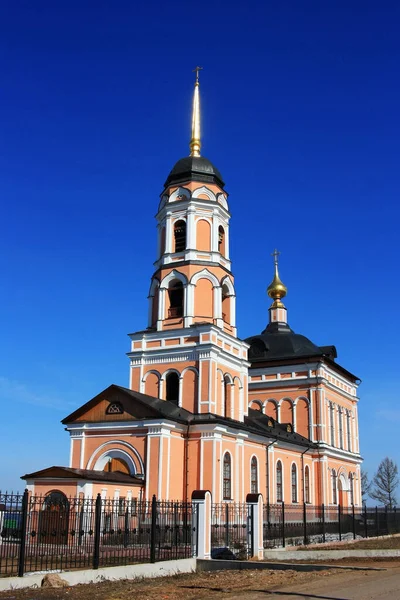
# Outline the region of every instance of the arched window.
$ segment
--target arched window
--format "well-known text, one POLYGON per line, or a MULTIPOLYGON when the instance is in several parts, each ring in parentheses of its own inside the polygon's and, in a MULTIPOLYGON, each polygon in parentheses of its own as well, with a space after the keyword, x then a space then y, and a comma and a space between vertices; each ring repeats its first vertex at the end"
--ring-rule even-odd
POLYGON ((254 455, 251 460, 251 493, 254 494, 258 493, 258 468, 257 459, 254 455))
POLYGON ((278 461, 276 467, 276 501, 278 502, 282 502, 283 500, 282 485, 282 465, 281 461, 278 461))
POLYGON ((218 250, 224 257, 225 253, 225 232, 223 227, 221 226, 219 226, 218 231, 218 250))
POLYGON ((354 484, 353 475, 351 472, 349 475, 349 480, 350 498, 350 505, 353 506, 354 504, 354 484))
POLYGON ((297 503, 297 468, 295 464, 292 464, 291 473, 291 479, 292 499, 292 503, 297 503))
POLYGON ((310 480, 309 467, 307 466, 305 467, 304 480, 304 485, 305 501, 306 503, 310 503, 310 480))
POLYGON ((128 465, 126 461, 121 458, 117 457, 109 457, 109 458, 105 465, 103 470, 106 472, 114 472, 119 473, 130 474, 130 470, 128 465))
POLYGON ((179 404, 179 375, 175 372, 170 372, 166 377, 166 400, 172 402, 177 405, 179 404))
POLYGON ((168 318, 175 318, 183 316, 183 303, 184 293, 182 281, 174 280, 170 284, 168 290, 169 297, 169 301, 168 318))
POLYGON ((43 505, 42 510, 57 511, 64 510, 68 510, 69 506, 68 500, 65 494, 58 490, 56 490, 51 492, 45 497, 43 505))
POLYGON ((230 323, 230 302, 231 302, 228 288, 226 285, 222 285, 222 317, 225 322, 230 323))
POLYGON ((231 500, 231 487, 232 489, 231 480, 231 456, 227 451, 224 456, 223 463, 223 500, 231 500))
POLYGON ((174 252, 183 252, 186 248, 186 223, 184 220, 180 220, 174 223, 174 235, 175 247, 174 252))
POLYGON ((337 475, 335 469, 332 469, 332 503, 336 505, 337 503, 337 475))

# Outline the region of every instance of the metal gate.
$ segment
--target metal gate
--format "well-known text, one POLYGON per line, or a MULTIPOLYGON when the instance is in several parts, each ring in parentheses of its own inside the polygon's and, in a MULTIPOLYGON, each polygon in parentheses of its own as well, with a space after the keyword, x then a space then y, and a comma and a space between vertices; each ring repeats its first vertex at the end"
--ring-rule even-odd
POLYGON ((211 517, 211 546, 212 550, 211 557, 216 558, 217 556, 230 558, 234 554, 236 558, 244 560, 253 555, 253 517, 254 505, 250 505, 246 503, 225 503, 212 504, 211 517))

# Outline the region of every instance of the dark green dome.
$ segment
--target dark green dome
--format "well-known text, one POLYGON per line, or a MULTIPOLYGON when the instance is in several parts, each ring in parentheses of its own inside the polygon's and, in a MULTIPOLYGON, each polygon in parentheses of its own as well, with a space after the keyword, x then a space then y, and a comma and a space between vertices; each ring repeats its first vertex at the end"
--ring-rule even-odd
POLYGON ((181 159, 176 163, 169 174, 165 183, 165 187, 170 185, 183 183, 192 180, 207 183, 214 183, 223 188, 225 184, 219 171, 207 158, 203 157, 188 156, 181 159))

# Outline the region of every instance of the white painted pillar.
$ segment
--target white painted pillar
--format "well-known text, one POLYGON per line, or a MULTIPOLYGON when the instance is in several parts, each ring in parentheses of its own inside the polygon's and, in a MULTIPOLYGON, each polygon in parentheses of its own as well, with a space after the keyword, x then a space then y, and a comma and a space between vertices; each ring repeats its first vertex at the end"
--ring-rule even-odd
POLYGON ((253 556, 260 560, 263 559, 264 550, 263 545, 263 499, 261 494, 248 494, 246 500, 249 511, 252 516, 252 532, 251 530, 252 540, 253 556))
POLYGON ((197 532, 197 558, 202 559, 211 559, 211 493, 208 491, 194 491, 192 494, 192 503, 194 508, 197 513, 197 521, 198 525, 197 532))
POLYGON ((187 229, 186 250, 194 250, 196 247, 196 235, 195 212, 195 207, 189 206, 187 210, 187 229))
POLYGON ((179 387, 178 406, 181 407, 182 407, 183 393, 183 378, 182 374, 179 378, 179 387))
POLYGON ((165 224, 166 230, 165 253, 169 253, 173 252, 173 238, 172 225, 172 221, 171 214, 168 214, 166 220, 165 224))
POLYGON ((161 330, 162 326, 162 321, 164 320, 165 316, 165 307, 166 295, 167 291, 165 287, 160 287, 159 290, 159 298, 158 311, 157 330, 161 330))
POLYGON ((314 424, 313 406, 312 397, 312 390, 310 390, 309 393, 309 416, 308 414, 309 418, 308 420, 309 424, 309 433, 311 441, 315 441, 314 424))
POLYGON ((216 211, 214 211, 212 222, 211 239, 211 251, 214 252, 218 252, 218 231, 220 223, 217 217, 216 211))

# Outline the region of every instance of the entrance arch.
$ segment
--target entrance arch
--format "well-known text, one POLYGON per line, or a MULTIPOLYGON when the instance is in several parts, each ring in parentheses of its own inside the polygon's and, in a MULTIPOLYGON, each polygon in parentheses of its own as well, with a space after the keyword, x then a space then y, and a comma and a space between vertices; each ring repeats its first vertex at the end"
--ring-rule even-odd
POLYGON ((39 517, 39 530, 40 542, 59 544, 66 544, 68 539, 69 514, 70 504, 65 494, 58 490, 53 490, 45 497, 39 517))

